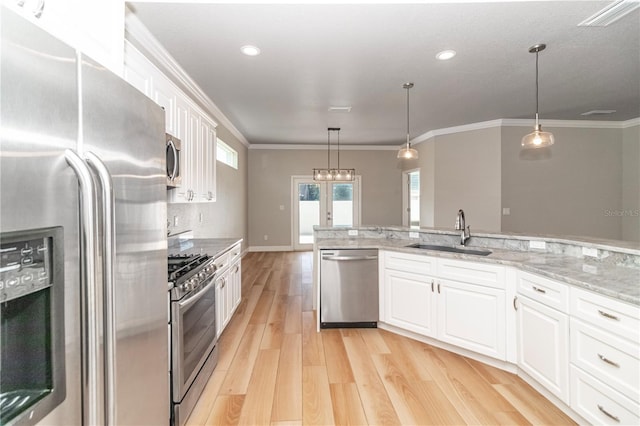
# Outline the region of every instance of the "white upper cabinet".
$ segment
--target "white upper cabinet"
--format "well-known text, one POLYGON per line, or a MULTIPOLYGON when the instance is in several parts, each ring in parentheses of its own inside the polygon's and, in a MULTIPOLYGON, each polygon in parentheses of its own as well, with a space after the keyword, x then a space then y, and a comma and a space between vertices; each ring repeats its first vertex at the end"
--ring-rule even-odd
POLYGON ((123 63, 124 21, 124 2, 120 1, 90 0, 3 0, 3 4, 71 46, 78 49, 91 58, 109 69, 118 75, 122 75, 123 63))
POLYGON ((165 131, 181 139, 180 167, 182 179, 181 186, 169 191, 168 201, 174 203, 203 202, 216 202, 216 124, 211 118, 139 51, 125 40, 125 58, 124 79, 162 107, 165 112, 165 131))

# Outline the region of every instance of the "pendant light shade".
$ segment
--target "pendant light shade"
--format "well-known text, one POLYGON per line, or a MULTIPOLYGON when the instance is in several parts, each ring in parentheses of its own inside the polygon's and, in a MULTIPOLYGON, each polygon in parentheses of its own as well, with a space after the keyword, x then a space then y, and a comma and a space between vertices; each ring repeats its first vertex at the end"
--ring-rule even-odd
POLYGON ((529 48, 529 53, 536 53, 536 105, 535 124, 534 131, 524 136, 521 141, 522 149, 534 149, 548 147, 554 144, 555 140, 553 134, 549 132, 542 131, 541 125, 539 123, 539 104, 538 85, 539 87, 538 78, 538 53, 546 48, 546 44, 537 44, 529 48))
POLYGON ((415 85, 410 82, 403 84, 403 88, 407 90, 407 123, 406 140, 406 144, 398 151, 397 158, 400 159, 417 159, 419 156, 417 150, 411 148, 410 142, 409 119, 409 90, 415 85))
POLYGON ((313 168, 313 181, 354 181, 356 176, 354 168, 340 168, 340 146, 339 148, 340 141, 339 136, 340 128, 328 128, 327 151, 327 168, 313 168), (336 131, 338 133, 337 168, 330 168, 330 136, 332 131, 336 131))

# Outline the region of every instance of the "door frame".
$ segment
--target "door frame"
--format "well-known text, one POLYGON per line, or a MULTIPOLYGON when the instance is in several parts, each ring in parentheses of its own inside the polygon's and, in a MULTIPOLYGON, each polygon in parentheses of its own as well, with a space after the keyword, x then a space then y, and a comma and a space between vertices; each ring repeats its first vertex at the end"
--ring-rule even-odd
POLYGON ((409 213, 410 204, 409 183, 410 185, 409 177, 410 173, 420 172, 420 168, 413 168, 415 169, 403 170, 402 175, 402 225, 406 227, 410 227, 410 211, 409 213))
MULTIPOLYGON (((291 231, 290 229, 291 246, 294 251, 305 251, 313 249, 313 244, 298 244, 297 233, 299 222, 297 203, 297 183, 311 182, 321 184, 334 182, 314 182, 312 175, 292 175, 290 187, 291 189, 291 231)), ((354 206, 354 227, 358 227, 361 222, 361 175, 356 175, 353 182, 354 186, 353 194, 354 206)), ((328 207, 329 195, 327 189, 323 190, 321 188, 320 195, 320 226, 328 226, 326 222, 328 207)))

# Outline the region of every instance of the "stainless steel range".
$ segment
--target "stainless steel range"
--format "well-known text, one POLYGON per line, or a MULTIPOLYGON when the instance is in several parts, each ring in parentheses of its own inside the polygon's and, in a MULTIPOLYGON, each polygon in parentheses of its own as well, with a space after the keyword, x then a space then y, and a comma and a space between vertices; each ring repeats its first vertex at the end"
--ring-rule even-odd
POLYGON ((169 255, 168 260, 170 307, 171 370, 172 424, 178 426, 184 425, 203 390, 218 360, 215 288, 216 267, 212 258, 204 253, 194 255, 169 255))

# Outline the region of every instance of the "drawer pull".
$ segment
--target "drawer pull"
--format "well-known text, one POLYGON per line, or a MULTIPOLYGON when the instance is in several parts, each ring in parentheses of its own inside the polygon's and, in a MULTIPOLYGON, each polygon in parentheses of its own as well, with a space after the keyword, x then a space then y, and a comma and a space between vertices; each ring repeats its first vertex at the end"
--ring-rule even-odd
POLYGON ((619 364, 615 362, 610 360, 604 356, 598 353, 598 357, 604 362, 615 367, 619 368, 620 366, 619 364))
POLYGON ((431 290, 433 294, 434 291, 434 280, 432 279, 431 286, 431 290))
POLYGON ((601 310, 598 310, 598 313, 602 316, 611 319, 619 321, 619 318, 616 316, 608 313, 601 310))
POLYGON ((518 309, 516 304, 517 300, 517 296, 514 296, 513 303, 514 310, 517 311, 518 309))
POLYGON ((438 294, 440 294, 440 282, 439 284, 438 282, 437 287, 438 294))
POLYGON ((546 290, 543 289, 535 286, 532 286, 533 290, 540 293, 546 294, 546 290))
POLYGON ((612 419, 616 421, 616 422, 620 422, 619 418, 618 417, 611 414, 604 409, 601 405, 597 405, 598 409, 607 416, 612 419))

